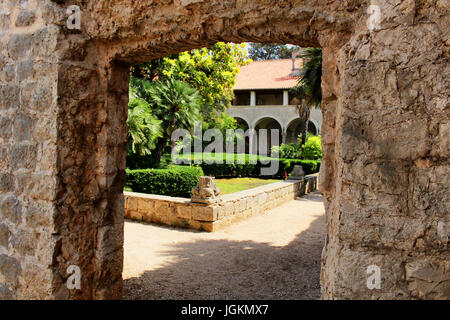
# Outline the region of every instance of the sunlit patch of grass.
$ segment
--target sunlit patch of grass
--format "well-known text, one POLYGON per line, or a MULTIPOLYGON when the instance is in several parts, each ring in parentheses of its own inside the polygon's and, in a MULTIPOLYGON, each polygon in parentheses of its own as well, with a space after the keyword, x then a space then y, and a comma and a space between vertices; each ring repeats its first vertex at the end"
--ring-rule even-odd
POLYGON ((248 178, 235 178, 231 179, 215 179, 216 184, 219 188, 222 194, 228 194, 258 187, 264 185, 280 181, 281 180, 270 179, 248 178))

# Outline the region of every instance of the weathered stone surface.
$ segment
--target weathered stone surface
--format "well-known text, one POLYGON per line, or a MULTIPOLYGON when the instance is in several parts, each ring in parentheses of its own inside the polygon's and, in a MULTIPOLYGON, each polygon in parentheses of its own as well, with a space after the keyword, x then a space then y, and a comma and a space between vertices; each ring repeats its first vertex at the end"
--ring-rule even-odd
POLYGON ((406 280, 408 284, 408 288, 413 296, 422 299, 436 299, 447 300, 450 294, 450 262, 448 261, 437 263, 433 263, 431 257, 425 260, 407 263, 405 267, 406 273, 406 280))
POLYGON ((3 192, 10 192, 14 191, 14 177, 12 174, 8 173, 0 173, 0 191, 3 192))
POLYGON ((6 140, 10 138, 12 130, 11 129, 11 122, 10 118, 4 117, 0 117, 0 138, 2 138, 6 140))
POLYGON ((295 165, 293 170, 289 178, 293 180, 299 180, 304 179, 305 173, 303 170, 303 167, 300 165, 295 165))
POLYGON ((0 205, 2 219, 3 217, 13 223, 17 224, 21 222, 22 216, 22 205, 20 201, 14 196, 8 196, 2 201, 0 205))
POLYGON ((14 295, 13 293, 6 284, 0 284, 0 300, 10 300, 14 299, 14 295))
POLYGON ((218 202, 220 199, 219 195, 220 191, 216 185, 214 181, 214 177, 200 177, 199 180, 198 186, 192 190, 192 194, 191 201, 195 203, 201 203, 210 204, 218 202))
POLYGON ((30 140, 31 139, 31 135, 33 128, 33 121, 30 117, 26 115, 18 114, 15 119, 13 126, 13 135, 17 142, 30 140))
POLYGON ((8 283, 16 284, 19 276, 22 271, 20 262, 18 260, 8 256, 4 254, 0 254, 0 275, 2 275, 8 283))
POLYGON ((217 220, 217 209, 214 207, 208 206, 202 207, 204 206, 198 206, 193 208, 192 212, 193 216, 193 220, 194 219, 198 221, 203 221, 212 222, 216 220, 217 220))
POLYGON ((11 244, 14 249, 21 255, 23 256, 30 255, 34 255, 36 239, 34 237, 32 233, 25 230, 17 230, 11 237, 11 244))
POLYGON ((0 109, 16 109, 19 105, 19 97, 20 89, 18 86, 9 84, 1 84, 0 87, 0 109))
POLYGON ((35 145, 21 145, 17 144, 11 148, 10 153, 10 158, 11 164, 14 169, 24 168, 25 169, 33 169, 36 164, 37 156, 37 151, 35 145))
POLYGON ((8 226, 5 224, 0 224, 0 246, 3 246, 4 248, 8 248, 9 239, 10 233, 8 226))
POLYGON ((15 25, 18 27, 25 27, 30 25, 33 24, 36 18, 35 12, 31 10, 27 10, 25 9, 20 11, 16 19, 15 25))
POLYGON ((19 59, 24 57, 31 48, 32 37, 28 34, 13 34, 10 38, 8 44, 8 52, 10 57, 14 59, 19 59))

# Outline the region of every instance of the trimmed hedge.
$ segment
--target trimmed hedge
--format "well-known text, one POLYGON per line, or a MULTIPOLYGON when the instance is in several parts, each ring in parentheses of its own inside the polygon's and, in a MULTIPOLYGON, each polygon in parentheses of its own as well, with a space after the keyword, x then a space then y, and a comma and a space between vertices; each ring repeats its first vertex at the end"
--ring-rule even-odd
POLYGON ((126 170, 127 178, 126 183, 126 187, 131 188, 135 192, 168 196, 190 198, 191 196, 192 189, 198 185, 199 177, 205 175, 201 167, 190 167, 174 166, 167 169, 152 169, 126 170))
MULTIPOLYGON (((230 164, 225 163, 221 164, 208 164, 204 162, 200 165, 206 175, 218 178, 247 177, 261 177, 261 167, 270 167, 270 163, 263 164, 259 161, 255 164, 251 163, 247 160, 245 164, 240 164, 236 163, 230 164)), ((292 172, 295 165, 302 165, 305 174, 312 174, 320 171, 321 160, 305 160, 283 159, 279 159, 277 160, 271 160, 271 162, 278 162, 278 170, 276 174, 271 177, 284 178, 285 172, 289 175, 292 172)))

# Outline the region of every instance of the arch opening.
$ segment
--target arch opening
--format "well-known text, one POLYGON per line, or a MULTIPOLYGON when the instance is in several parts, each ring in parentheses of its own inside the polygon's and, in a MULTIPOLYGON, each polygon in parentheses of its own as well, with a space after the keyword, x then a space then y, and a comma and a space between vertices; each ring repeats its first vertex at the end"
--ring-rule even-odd
POLYGON ((33 1, 36 19, 22 19, 30 13, 18 1, 6 0, 1 2, 2 20, 1 80, 0 187, 2 243, 0 249, 2 291, 14 298, 59 299, 113 299, 122 297, 124 202, 123 189, 126 175, 127 107, 129 96, 129 66, 182 51, 213 45, 219 41, 232 42, 291 43, 302 47, 323 47, 323 127, 323 146, 324 158, 321 164, 320 187, 326 203, 327 219, 327 238, 321 266, 322 298, 338 299, 448 298, 447 208, 448 188, 442 188, 448 179, 448 111, 443 105, 447 97, 445 83, 448 67, 444 35, 449 34, 445 6, 425 6, 418 3, 402 6, 386 1, 378 1, 382 11, 390 14, 380 22, 382 28, 376 31, 367 26, 368 1, 312 1, 297 0, 275 1, 130 1, 125 9, 123 0, 76 1, 85 17, 79 31, 65 28, 66 1, 33 1), (387 269, 381 291, 367 288, 365 262, 387 269), (68 268, 74 264, 82 269, 81 290, 70 290, 66 285, 68 268), (392 63, 398 55, 406 58, 392 63))

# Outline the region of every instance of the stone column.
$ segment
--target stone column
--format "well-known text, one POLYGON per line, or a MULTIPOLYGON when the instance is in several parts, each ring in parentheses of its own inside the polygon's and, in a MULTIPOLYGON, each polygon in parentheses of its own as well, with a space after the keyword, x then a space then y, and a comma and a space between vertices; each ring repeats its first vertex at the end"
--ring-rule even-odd
POLYGON ((288 106, 289 104, 289 92, 288 90, 284 90, 283 93, 283 106, 288 106))
POLYGON ((66 21, 65 8, 50 1, 27 1, 25 6, 19 6, 17 1, 3 1, 1 5, 0 29, 0 148, 0 298, 35 299, 101 299, 122 297, 123 222, 123 191, 127 134, 126 128, 129 67, 110 62, 102 45, 95 45, 77 31, 66 30, 62 27, 66 21), (69 289, 66 282, 70 275, 67 270, 71 265, 80 269, 81 288, 69 289))
POLYGON ((106 54, 102 46, 91 47, 89 43, 79 42, 76 36, 68 35, 65 41, 60 42, 62 48, 70 48, 76 45, 87 50, 89 58, 81 63, 76 61, 77 56, 69 55, 70 51, 63 52, 67 57, 59 69, 58 104, 59 122, 58 157, 59 161, 58 174, 60 178, 57 191, 60 196, 57 200, 57 214, 55 226, 59 241, 59 249, 54 252, 55 289, 57 298, 86 299, 116 299, 122 297, 123 233, 124 213, 124 203, 123 190, 125 178, 125 170, 127 135, 126 121, 128 108, 128 84, 129 66, 113 63, 106 54), (82 277, 80 290, 68 290, 64 279, 65 271, 69 265, 80 266, 82 277))
POLYGON ((327 38, 323 43, 323 116, 322 139, 324 154, 320 177, 327 215, 327 235, 322 264, 322 292, 325 299, 363 299, 449 298, 450 270, 448 243, 450 198, 447 186, 450 178, 449 155, 449 130, 448 99, 443 88, 448 84, 449 64, 443 56, 446 49, 442 41, 440 28, 445 28, 443 20, 426 16, 423 5, 413 1, 403 1, 400 6, 383 2, 381 29, 369 31, 365 20, 356 26, 356 31, 341 51, 336 50, 338 39, 327 38), (379 287, 367 286, 368 277, 375 273, 374 268, 380 270, 379 287), (435 21, 429 27, 421 24, 422 19, 435 21))
POLYGON ((287 134, 286 130, 283 130, 282 133, 282 143, 285 144, 286 144, 287 138, 287 134))
POLYGON ((249 149, 250 153, 255 154, 259 153, 258 152, 258 137, 255 129, 251 126, 248 131, 249 135, 249 149))
POLYGON ((250 106, 256 106, 256 93, 255 91, 251 91, 250 94, 250 106))
POLYGON ((57 48, 58 39, 61 35, 59 28, 44 21, 38 17, 47 16, 52 9, 33 6, 25 8, 15 6, 20 2, 7 0, 0 3, 0 177, 0 299, 44 299, 54 296, 54 283, 56 279, 53 267, 55 263, 55 253, 60 243, 56 219, 58 214, 56 203, 58 196, 57 188, 61 182, 58 180, 59 164, 57 141, 61 138, 58 131, 59 113, 57 98, 59 59, 57 48))

